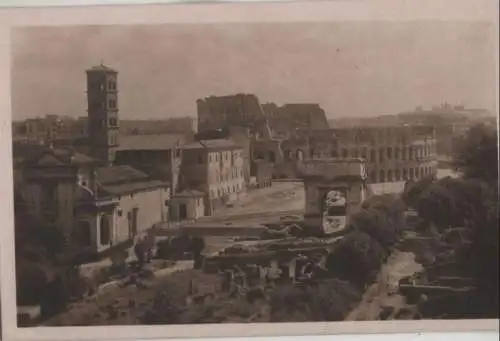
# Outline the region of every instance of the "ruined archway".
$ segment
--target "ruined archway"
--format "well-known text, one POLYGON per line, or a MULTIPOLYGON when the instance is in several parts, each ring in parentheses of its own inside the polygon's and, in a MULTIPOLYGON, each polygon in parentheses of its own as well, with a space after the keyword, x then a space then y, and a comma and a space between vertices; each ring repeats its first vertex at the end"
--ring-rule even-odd
POLYGON ((347 211, 347 196, 345 190, 339 189, 328 189, 323 197, 322 204, 322 229, 324 233, 332 233, 341 230, 345 228, 347 211))

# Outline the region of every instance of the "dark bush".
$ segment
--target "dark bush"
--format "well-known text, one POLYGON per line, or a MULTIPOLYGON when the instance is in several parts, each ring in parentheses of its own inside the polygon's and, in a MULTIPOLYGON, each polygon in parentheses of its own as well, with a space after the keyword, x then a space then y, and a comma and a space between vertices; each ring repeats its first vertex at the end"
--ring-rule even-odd
POLYGON ((318 285, 314 285, 302 288, 289 285, 277 287, 272 293, 270 302, 271 310, 271 321, 275 322, 308 321, 339 321, 344 320, 347 314, 351 311, 361 298, 361 293, 353 287, 347 282, 341 281, 333 278, 332 280, 324 281, 318 285))
POLYGON ((333 252, 328 256, 326 265, 328 270, 336 277, 342 280, 346 280, 351 282, 358 287, 363 287, 374 279, 388 255, 388 252, 383 249, 377 241, 365 233, 356 231, 350 233, 343 238, 336 246, 333 252))

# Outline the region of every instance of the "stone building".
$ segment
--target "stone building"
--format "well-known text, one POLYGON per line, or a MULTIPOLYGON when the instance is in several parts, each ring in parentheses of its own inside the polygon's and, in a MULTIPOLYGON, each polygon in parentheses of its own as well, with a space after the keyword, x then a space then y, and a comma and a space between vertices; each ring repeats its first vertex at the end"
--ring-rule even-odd
POLYGON ((432 126, 387 126, 380 127, 341 128, 317 131, 299 130, 289 139, 282 142, 282 146, 284 157, 284 162, 292 167, 306 158, 365 158, 369 183, 401 181, 436 175, 437 169, 437 160, 435 132, 432 126))
POLYGON ((182 159, 182 151, 181 146, 185 141, 185 136, 180 134, 154 134, 149 135, 143 135, 121 136, 120 143, 116 150, 115 163, 119 165, 129 165, 144 172, 154 178, 171 183, 172 189, 172 194, 175 194, 179 188, 179 175, 182 159))
POLYGON ((212 96, 202 99, 197 99, 198 127, 198 132, 209 131, 234 127, 242 127, 247 128, 252 135, 258 138, 270 138, 270 132, 266 116, 257 96, 250 94, 236 94, 225 96, 212 96))
POLYGON ((210 215, 218 209, 223 207, 228 203, 238 198, 239 195, 244 192, 246 188, 244 174, 243 148, 230 140, 222 139, 216 140, 202 140, 182 146, 181 184, 181 188, 195 190, 205 193, 205 214, 210 215))
POLYGON ((119 144, 118 137, 119 130, 118 111, 118 100, 117 71, 103 65, 99 65, 87 70, 87 91, 88 113, 88 127, 90 156, 97 160, 101 161, 105 164, 112 164, 115 160, 115 153, 119 144))
POLYGON ((304 225, 313 233, 323 235, 340 233, 347 227, 351 216, 360 210, 362 204, 369 194, 366 171, 366 161, 361 158, 338 158, 328 159, 306 159, 299 165, 298 175, 304 182, 306 200, 305 201, 304 225))
POLYGON ((170 198, 170 186, 168 182, 152 179, 145 174, 128 166, 103 166, 88 156, 66 149, 50 149, 26 160, 23 169, 24 184, 20 189, 20 193, 33 217, 43 225, 57 226, 67 236, 74 250, 92 254, 104 252, 114 246, 130 241, 137 235, 157 224, 168 220, 168 206, 170 198))
POLYGON ((274 137, 279 137, 286 138, 297 129, 308 129, 317 130, 328 129, 329 126, 325 111, 321 108, 319 104, 309 103, 291 103, 278 106, 273 103, 267 103, 263 105, 264 111, 268 120, 270 128, 274 137))

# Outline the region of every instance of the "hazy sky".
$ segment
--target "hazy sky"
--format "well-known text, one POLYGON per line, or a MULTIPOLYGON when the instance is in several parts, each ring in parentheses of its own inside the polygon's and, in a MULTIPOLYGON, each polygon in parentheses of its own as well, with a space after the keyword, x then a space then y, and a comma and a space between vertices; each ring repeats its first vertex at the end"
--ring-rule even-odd
POLYGON ((196 115, 196 99, 212 95, 223 95, 242 92, 256 94, 262 103, 272 101, 278 104, 289 102, 318 102, 331 118, 342 116, 370 116, 395 113, 422 105, 426 107, 446 102, 494 110, 496 93, 495 58, 495 32, 489 24, 466 22, 377 22, 336 23, 191 25, 63 27, 18 29, 13 32, 12 89, 14 119, 54 114, 77 116, 86 115, 85 69, 102 63, 118 70, 120 118, 162 118, 174 116, 196 115))

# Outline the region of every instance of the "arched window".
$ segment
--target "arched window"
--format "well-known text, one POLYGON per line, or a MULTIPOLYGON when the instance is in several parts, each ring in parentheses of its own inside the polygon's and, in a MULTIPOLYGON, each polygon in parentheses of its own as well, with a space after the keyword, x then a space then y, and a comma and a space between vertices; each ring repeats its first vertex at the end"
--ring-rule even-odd
POLYGON ((370 182, 372 183, 376 183, 377 181, 377 175, 376 170, 375 172, 374 170, 370 172, 370 182))
POLYGON ((392 182, 393 180, 393 175, 392 170, 388 170, 387 175, 387 180, 388 182, 392 182))
POLYGON ((379 181, 380 182, 386 182, 385 172, 384 170, 380 170, 379 181))
POLYGON ((296 159, 299 160, 303 160, 304 158, 304 152, 300 149, 299 148, 296 152, 296 159))
POLYGON ((79 221, 76 226, 75 232, 74 235, 74 241, 79 245, 86 247, 91 245, 91 226, 89 222, 87 221, 79 221))
POLYGON ((362 150, 361 155, 362 158, 367 159, 367 149, 365 146, 362 150))
POLYGON ((370 152, 370 161, 372 162, 376 162, 376 152, 373 148, 370 152))
POLYGON ((109 220, 109 216, 105 214, 102 214, 100 218, 100 244, 103 245, 109 245, 111 240, 111 225, 109 220))
POLYGON ((400 149, 397 147, 395 147, 394 150, 394 158, 397 160, 399 160, 400 156, 400 149))
POLYGON ((403 169, 403 180, 408 180, 408 173, 407 169, 403 169))
POLYGON ((349 152, 348 149, 344 148, 343 148, 342 152, 342 156, 343 158, 347 158, 349 156, 349 152))
POLYGON ((385 148, 380 148, 379 151, 379 162, 384 162, 385 158, 385 148))
POLYGON ((400 181, 401 179, 401 173, 399 169, 396 169, 395 172, 395 179, 396 181, 400 181))
POLYGON ((388 159, 392 159, 393 153, 392 147, 387 147, 387 155, 388 159))

